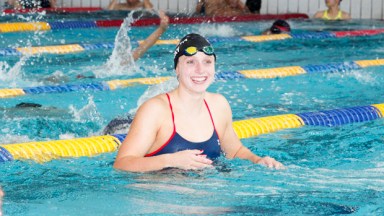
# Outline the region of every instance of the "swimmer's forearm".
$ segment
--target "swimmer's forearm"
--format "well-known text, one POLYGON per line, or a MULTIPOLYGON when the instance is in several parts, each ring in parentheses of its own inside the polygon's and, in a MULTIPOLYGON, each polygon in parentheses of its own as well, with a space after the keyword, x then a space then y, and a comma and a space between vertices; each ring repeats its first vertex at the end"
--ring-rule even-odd
POLYGON ((116 0, 112 0, 109 5, 108 8, 110 10, 114 10, 116 5, 117 5, 117 4, 116 0))
POLYGON ((153 7, 152 3, 148 0, 144 0, 144 8, 147 9, 152 9, 153 7))
POLYGON ((250 161, 254 163, 258 163, 260 161, 261 157, 258 156, 253 153, 247 148, 243 146, 241 146, 239 150, 238 150, 234 156, 234 158, 236 158, 245 159, 250 161))
POLYGON ((165 168, 170 167, 168 154, 164 154, 162 155, 151 157, 138 157, 128 156, 121 158, 115 160, 114 167, 116 169, 132 172, 145 172, 156 171, 161 170, 165 168))
POLYGON ((166 31, 167 27, 168 26, 161 25, 146 39, 139 45, 139 47, 134 50, 132 56, 135 61, 141 57, 150 47, 154 45, 161 35, 166 31))

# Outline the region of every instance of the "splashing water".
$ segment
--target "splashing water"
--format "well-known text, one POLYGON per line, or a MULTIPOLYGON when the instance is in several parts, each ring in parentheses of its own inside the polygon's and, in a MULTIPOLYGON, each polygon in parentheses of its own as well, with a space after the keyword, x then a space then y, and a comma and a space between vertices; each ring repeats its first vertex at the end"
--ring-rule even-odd
POLYGON ((22 75, 21 69, 22 67, 28 59, 30 57, 26 56, 22 56, 18 62, 12 67, 9 66, 8 63, 4 62, 1 62, 0 65, 0 81, 7 83, 7 86, 10 87, 18 87, 16 86, 23 82, 22 77, 23 73, 22 75))
POLYGON ((0 80, 2 81, 6 81, 7 77, 6 74, 7 76, 7 72, 10 67, 8 63, 6 62, 0 62, 0 80))
POLYGON ((97 108, 92 96, 88 98, 88 103, 82 108, 78 110, 72 105, 70 105, 69 110, 70 108, 70 112, 74 117, 75 121, 87 121, 100 122, 101 117, 99 113, 97 112, 97 108))
POLYGON ((135 72, 135 62, 132 55, 132 48, 130 39, 128 33, 131 28, 131 23, 134 21, 133 16, 134 11, 132 11, 124 20, 115 38, 114 48, 110 57, 106 63, 101 67, 95 70, 95 75, 99 78, 103 78, 114 75, 133 75, 135 72))
POLYGON ((229 25, 220 25, 214 24, 216 25, 200 25, 197 30, 198 33, 205 36, 209 37, 211 36, 230 37, 231 37, 243 34, 237 30, 229 25))
POLYGON ((174 89, 178 86, 178 82, 176 78, 172 78, 162 83, 155 85, 149 86, 147 90, 142 94, 138 100, 136 108, 130 110, 129 113, 130 114, 134 115, 136 112, 136 111, 141 104, 142 104, 149 99, 158 95, 164 93, 168 92, 174 89))

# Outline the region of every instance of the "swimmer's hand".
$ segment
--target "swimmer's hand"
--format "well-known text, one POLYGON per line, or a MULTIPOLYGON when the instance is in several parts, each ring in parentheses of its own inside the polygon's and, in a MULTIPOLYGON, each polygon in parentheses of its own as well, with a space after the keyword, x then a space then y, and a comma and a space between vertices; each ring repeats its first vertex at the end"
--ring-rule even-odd
POLYGON ((263 157, 259 159, 256 163, 259 164, 263 165, 269 168, 282 169, 284 169, 285 168, 283 164, 277 161, 273 158, 266 156, 267 157, 263 157))
POLYGON ((159 11, 160 23, 160 28, 164 29, 164 30, 168 28, 169 22, 169 17, 166 15, 164 11, 159 11))
POLYGON ((207 168, 212 166, 213 161, 207 158, 203 153, 203 151, 197 150, 185 150, 183 151, 178 152, 168 155, 170 156, 169 161, 170 168, 171 167, 173 167, 185 170, 195 170, 207 168))

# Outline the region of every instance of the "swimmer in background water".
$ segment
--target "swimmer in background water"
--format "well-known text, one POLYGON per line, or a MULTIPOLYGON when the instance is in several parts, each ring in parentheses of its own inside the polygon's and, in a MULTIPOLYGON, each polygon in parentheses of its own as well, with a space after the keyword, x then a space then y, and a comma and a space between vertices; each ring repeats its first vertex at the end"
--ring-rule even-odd
MULTIPOLYGON (((159 11, 160 24, 158 28, 149 36, 144 40, 140 42, 138 47, 132 51, 132 57, 134 61, 137 61, 149 48, 153 46, 163 33, 167 30, 169 23, 169 18, 163 11, 159 11)), ((77 75, 78 80, 79 79, 90 78, 95 78, 95 76, 91 76, 77 75)), ((129 60, 128 60, 121 62, 121 65, 125 65, 130 64, 129 60)))
POLYGON ((351 17, 349 13, 343 11, 339 8, 341 0, 325 0, 326 6, 327 4, 328 9, 323 11, 318 11, 314 16, 314 18, 318 19, 329 20, 347 20, 351 19, 351 17))
POLYGON ((284 20, 276 20, 269 29, 265 30, 262 34, 263 35, 282 34, 280 33, 290 33, 291 29, 289 23, 284 20))
POLYGON ((127 113, 127 114, 120 116, 117 117, 111 120, 104 129, 102 133, 103 133, 103 135, 125 134, 127 134, 127 133, 132 122, 134 117, 130 114, 127 113))
POLYGON ((241 143, 232 126, 232 112, 228 102, 221 94, 210 93, 206 91, 214 79, 216 57, 213 47, 205 38, 197 34, 189 34, 181 39, 175 50, 174 57, 174 66, 179 84, 175 89, 165 94, 161 94, 146 101, 139 107, 128 133, 119 150, 113 168, 131 172, 144 172, 160 170, 167 168, 177 168, 185 170, 194 170, 212 167, 213 161, 223 153, 228 159, 237 158, 249 160, 254 163, 276 168, 284 168, 281 163, 270 157, 259 157, 253 153, 241 143))
POLYGON ((40 104, 31 102, 22 102, 17 104, 13 107, 8 108, 4 108, 0 107, 0 118, 13 118, 18 117, 25 116, 26 113, 28 113, 28 118, 31 117, 57 118, 59 117, 62 118, 70 118, 74 117, 67 111, 66 110, 51 106, 44 106, 40 104))

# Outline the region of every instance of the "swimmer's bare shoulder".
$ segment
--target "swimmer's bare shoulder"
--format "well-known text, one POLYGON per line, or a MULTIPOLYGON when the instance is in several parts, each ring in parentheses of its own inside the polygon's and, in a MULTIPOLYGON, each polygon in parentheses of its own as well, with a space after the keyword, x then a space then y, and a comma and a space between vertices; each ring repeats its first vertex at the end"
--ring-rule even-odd
POLYGON ((209 107, 212 115, 214 119, 214 121, 218 121, 216 126, 220 128, 220 124, 221 125, 228 123, 228 121, 231 121, 232 115, 232 113, 230 105, 228 101, 223 95, 216 93, 209 93, 207 92, 205 97, 209 107))
POLYGON ((322 18, 322 17, 324 13, 324 9, 323 11, 319 11, 315 13, 314 18, 317 19, 322 18))
POLYGON ((138 118, 138 120, 145 121, 144 123, 147 124, 151 123, 154 126, 160 127, 161 123, 165 118, 165 113, 169 113, 169 104, 168 102, 165 94, 161 94, 149 99, 141 105, 137 112, 134 119, 138 118))
POLYGON ((226 105, 228 104, 228 100, 221 94, 217 93, 212 93, 208 92, 207 91, 206 96, 207 101, 211 101, 210 102, 209 106, 215 106, 215 107, 217 106, 222 107, 220 106, 226 105))

